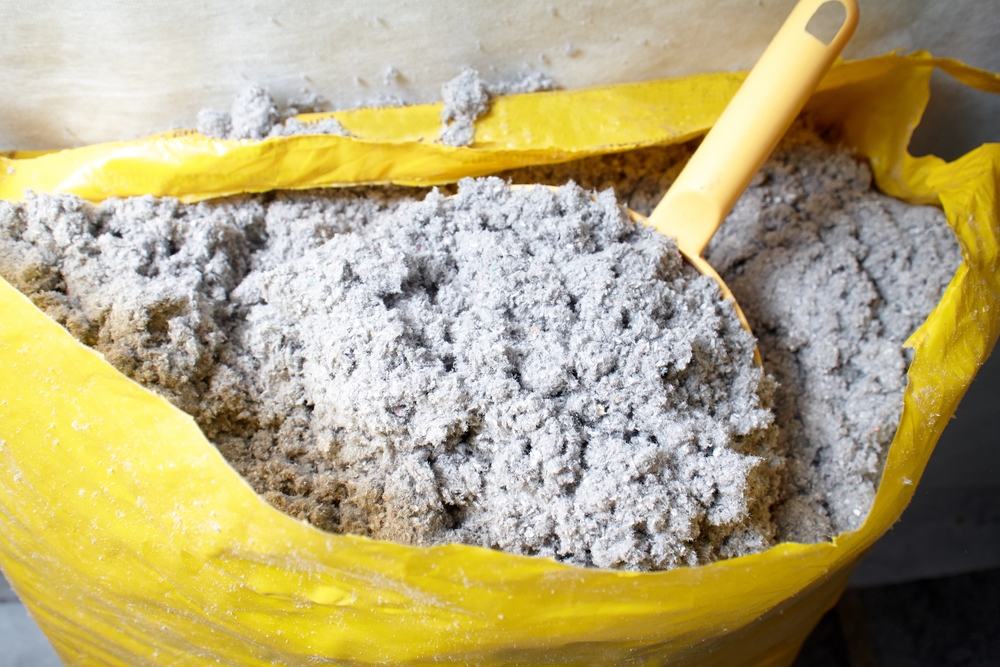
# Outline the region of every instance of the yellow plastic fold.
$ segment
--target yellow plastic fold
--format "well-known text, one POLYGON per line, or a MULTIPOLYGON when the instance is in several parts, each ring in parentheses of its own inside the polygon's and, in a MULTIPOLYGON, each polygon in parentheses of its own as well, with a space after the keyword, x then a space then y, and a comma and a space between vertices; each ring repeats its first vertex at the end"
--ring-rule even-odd
MULTIPOLYGON (((968 85, 998 93, 1000 77, 919 52, 835 65, 806 108, 822 121, 839 127, 843 140, 870 158, 880 188, 911 201, 941 203, 966 259, 931 316, 908 342, 915 348, 903 413, 872 512, 862 528, 818 545, 782 544, 766 552, 700 567, 648 574, 589 570, 462 545, 425 549, 323 533, 267 507, 222 459, 187 415, 130 382, 0 280, 0 566, 64 661, 73 665, 660 665, 788 665, 819 616, 834 604, 859 556, 901 515, 940 433, 998 336, 1000 304, 1000 145, 986 145, 953 162, 908 156, 905 148, 926 104, 931 70, 938 66, 968 85)), ((27 157, 0 158, 0 198, 19 199, 25 190, 74 193, 91 200, 141 194, 172 195, 189 202, 229 193, 360 183, 433 184, 514 167, 684 140, 706 131, 738 86, 742 74, 720 74, 592 89, 501 98, 479 124, 473 148, 450 148, 434 144, 438 123, 436 106, 342 112, 334 114, 358 139, 320 136, 271 139, 257 143, 207 140, 190 132, 27 157)))

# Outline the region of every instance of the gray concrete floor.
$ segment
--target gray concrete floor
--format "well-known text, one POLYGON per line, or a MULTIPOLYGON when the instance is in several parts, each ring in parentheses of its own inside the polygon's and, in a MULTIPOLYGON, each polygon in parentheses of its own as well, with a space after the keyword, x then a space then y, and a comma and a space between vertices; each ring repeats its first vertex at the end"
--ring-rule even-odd
POLYGON ((867 588, 852 588, 847 590, 836 607, 824 616, 803 647, 794 667, 995 667, 1000 664, 1000 569, 942 578, 867 588))
POLYGON ((0 667, 57 667, 61 664, 46 638, 29 616, 5 580, 0 576, 0 667))

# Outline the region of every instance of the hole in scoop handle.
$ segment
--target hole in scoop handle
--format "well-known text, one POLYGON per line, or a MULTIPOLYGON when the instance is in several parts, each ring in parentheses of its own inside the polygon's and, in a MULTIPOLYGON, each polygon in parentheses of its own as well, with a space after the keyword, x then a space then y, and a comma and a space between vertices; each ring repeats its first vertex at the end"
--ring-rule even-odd
POLYGON ((804 30, 818 39, 825 45, 829 45, 840 31, 846 19, 846 7, 838 0, 827 0, 812 14, 804 30))
POLYGON ((859 17, 856 0, 837 0, 846 11, 845 20, 828 45, 805 30, 819 8, 831 0, 800 0, 664 198, 649 217, 649 222, 662 233, 676 237, 680 248, 690 255, 700 256, 725 217, 779 141, 854 32, 859 17))

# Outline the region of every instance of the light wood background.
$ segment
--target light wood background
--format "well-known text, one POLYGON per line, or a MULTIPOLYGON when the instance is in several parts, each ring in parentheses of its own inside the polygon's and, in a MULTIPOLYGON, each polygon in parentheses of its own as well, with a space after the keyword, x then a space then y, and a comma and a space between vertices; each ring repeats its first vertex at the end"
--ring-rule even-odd
MULTIPOLYGON (((565 88, 751 67, 796 0, 500 0, 492 2, 461 0, 367 0, 363 2, 180 0, 168 3, 145 0, 83 0, 76 2, 0 0, 0 150, 58 148, 139 136, 168 128, 192 126, 198 108, 227 108, 235 93, 250 82, 264 84, 280 102, 311 92, 320 94, 339 107, 391 95, 414 103, 439 99, 440 84, 469 64, 491 79, 509 75, 527 66, 550 73, 565 88), (387 82, 383 74, 391 66, 400 76, 387 82)), ((922 49, 1000 71, 1000 0, 861 0, 862 21, 846 57, 872 56, 895 48, 922 49)), ((998 127, 1000 100, 962 93, 946 81, 934 82, 943 97, 958 95, 964 117, 957 121, 946 113, 920 141, 939 152, 992 139, 986 125, 998 127)))

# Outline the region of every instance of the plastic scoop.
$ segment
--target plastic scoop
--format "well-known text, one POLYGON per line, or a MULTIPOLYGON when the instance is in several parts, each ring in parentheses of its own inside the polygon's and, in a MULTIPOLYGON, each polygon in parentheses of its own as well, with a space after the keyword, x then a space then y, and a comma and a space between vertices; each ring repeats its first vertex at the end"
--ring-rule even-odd
MULTIPOLYGON (((701 255, 709 242, 763 163, 773 150, 854 32, 859 14, 855 0, 801 0, 794 8, 759 60, 662 200, 648 218, 630 211, 633 219, 646 222, 665 235, 675 237, 681 254, 701 273, 713 277, 726 299, 734 296, 718 274, 701 255)), ((738 316, 746 330, 751 330, 742 311, 733 299, 738 316)))

